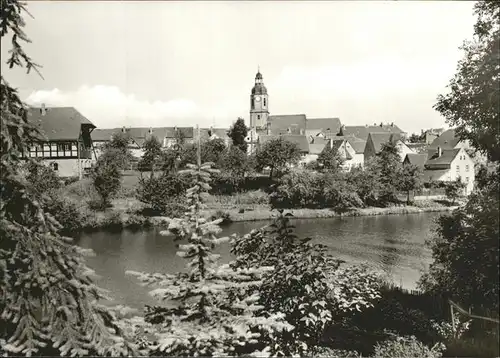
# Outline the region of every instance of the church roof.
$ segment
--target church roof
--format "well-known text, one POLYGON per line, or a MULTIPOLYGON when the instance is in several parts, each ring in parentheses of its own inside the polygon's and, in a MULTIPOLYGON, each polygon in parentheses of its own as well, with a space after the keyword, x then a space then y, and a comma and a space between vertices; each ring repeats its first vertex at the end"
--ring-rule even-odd
POLYGON ((257 83, 257 85, 256 83, 252 89, 252 94, 255 95, 263 95, 267 94, 267 88, 263 85, 265 84, 257 83))
POLYGON ((306 131, 314 130, 318 130, 320 132, 326 132, 330 133, 335 134, 339 133, 341 127, 341 123, 339 118, 307 118, 306 123, 306 131))
POLYGON ((304 135, 306 127, 306 114, 294 114, 292 115, 275 115, 269 116, 269 120, 271 124, 271 134, 276 135, 294 134, 295 135, 304 135))

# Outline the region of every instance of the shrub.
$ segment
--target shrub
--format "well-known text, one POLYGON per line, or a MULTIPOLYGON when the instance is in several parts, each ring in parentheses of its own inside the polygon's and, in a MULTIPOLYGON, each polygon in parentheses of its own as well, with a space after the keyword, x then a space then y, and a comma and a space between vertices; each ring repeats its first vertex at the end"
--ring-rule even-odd
POLYGON ((311 173, 304 170, 292 170, 291 172, 283 176, 274 187, 270 195, 270 202, 273 207, 280 208, 301 208, 308 207, 310 208, 321 207, 325 205, 322 190, 324 183, 324 175, 317 173, 311 173))
POLYGON ((455 201, 463 195, 463 191, 466 185, 459 180, 451 182, 447 182, 445 185, 445 194, 448 199, 452 202, 452 206, 455 202, 455 201))
POLYGON ((93 184, 96 191, 101 199, 101 208, 105 208, 110 206, 110 198, 116 194, 120 188, 121 184, 121 175, 120 170, 118 165, 110 161, 104 160, 98 160, 96 165, 92 173, 93 184))
POLYGON ((61 233, 67 235, 74 234, 81 231, 85 226, 88 220, 88 213, 85 212, 74 203, 58 195, 53 195, 50 199, 46 200, 44 210, 52 215, 62 226, 61 233))
POLYGON ((72 177, 67 177, 63 178, 64 187, 65 186, 67 186, 79 181, 80 180, 78 176, 70 176, 72 177))
POLYGON ((293 234, 293 227, 289 221, 290 214, 284 215, 281 209, 279 216, 267 229, 255 230, 241 237, 234 235, 231 252, 238 257, 232 266, 252 268, 270 265, 274 269, 267 274, 258 289, 259 301, 269 313, 285 312, 286 321, 296 328, 292 331, 283 333, 274 339, 272 346, 273 353, 286 355, 314 353, 327 328, 337 316, 346 314, 354 310, 362 310, 372 304, 372 300, 378 297, 377 282, 371 279, 369 275, 359 275, 360 271, 348 269, 339 269, 341 262, 327 253, 325 246, 310 244, 307 238, 300 240, 293 234))
POLYGON ((137 190, 137 199, 147 205, 149 209, 158 214, 179 216, 178 215, 183 213, 185 209, 183 195, 189 184, 189 183, 186 177, 177 173, 165 173, 159 176, 145 177, 140 178, 137 190))
POLYGON ((210 193, 214 195, 231 195, 236 193, 240 191, 243 186, 244 182, 244 177, 240 176, 234 176, 229 173, 224 172, 222 173, 218 173, 214 175, 211 184, 211 188, 210 193))
POLYGON ((62 181, 54 170, 48 166, 40 162, 36 161, 29 161, 25 166, 26 179, 30 184, 33 189, 40 193, 46 193, 50 191, 56 190, 62 186, 62 181))
POLYGON ((214 221, 220 219, 222 219, 221 224, 228 224, 232 222, 231 216, 230 213, 222 211, 223 210, 217 210, 213 216, 212 214, 211 220, 214 221))
POLYGON ((417 358, 440 358, 445 348, 443 344, 437 344, 431 348, 430 348, 419 341, 413 336, 408 337, 398 337, 379 343, 375 347, 375 351, 374 358, 399 358, 403 357, 408 358, 412 357, 417 358))

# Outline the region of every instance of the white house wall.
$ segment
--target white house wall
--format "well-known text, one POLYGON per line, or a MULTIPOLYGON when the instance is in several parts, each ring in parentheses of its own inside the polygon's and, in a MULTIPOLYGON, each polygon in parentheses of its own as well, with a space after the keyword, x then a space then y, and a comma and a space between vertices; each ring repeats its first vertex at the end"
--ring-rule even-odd
MULTIPOLYGON (((45 165, 52 165, 53 163, 57 164, 57 169, 56 173, 61 177, 69 177, 78 176, 79 172, 78 159, 48 159, 41 161, 45 165)), ((80 159, 81 165, 82 174, 84 173, 84 169, 90 168, 95 161, 90 159, 80 159)))

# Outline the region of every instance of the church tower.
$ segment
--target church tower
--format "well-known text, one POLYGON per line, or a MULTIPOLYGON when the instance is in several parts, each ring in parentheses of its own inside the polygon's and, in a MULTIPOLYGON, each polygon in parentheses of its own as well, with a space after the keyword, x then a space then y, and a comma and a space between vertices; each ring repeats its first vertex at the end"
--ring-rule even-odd
POLYGON ((250 99, 251 99, 250 106, 250 129, 262 130, 267 128, 268 116, 269 118, 269 112, 268 108, 269 104, 267 90, 263 82, 263 77, 259 70, 257 74, 256 74, 254 87, 252 89, 250 99))

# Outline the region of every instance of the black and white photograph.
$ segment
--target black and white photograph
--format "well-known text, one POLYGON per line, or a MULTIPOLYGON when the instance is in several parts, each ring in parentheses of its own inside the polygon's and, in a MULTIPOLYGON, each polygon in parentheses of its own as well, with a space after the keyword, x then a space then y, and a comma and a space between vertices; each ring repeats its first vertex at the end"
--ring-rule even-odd
POLYGON ((499 357, 500 57, 500 1, 323 0, 243 1, 1 0, 0 325, 0 357, 258 357, 383 358, 499 357))

